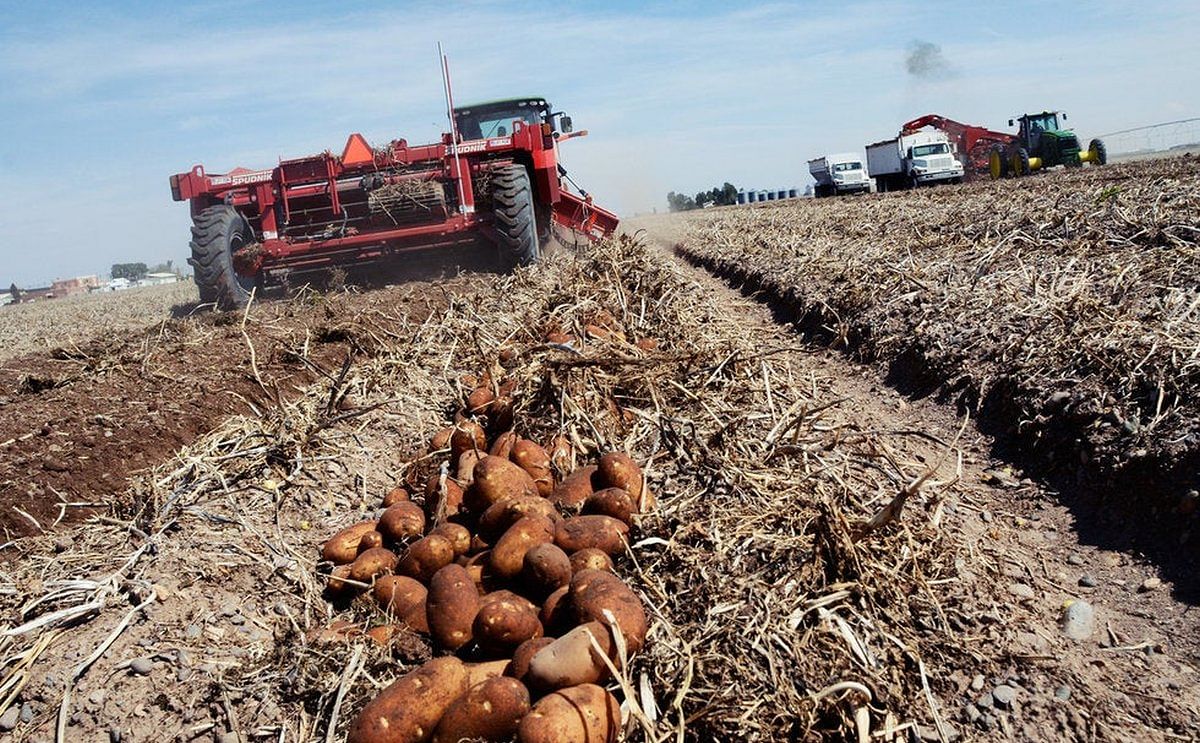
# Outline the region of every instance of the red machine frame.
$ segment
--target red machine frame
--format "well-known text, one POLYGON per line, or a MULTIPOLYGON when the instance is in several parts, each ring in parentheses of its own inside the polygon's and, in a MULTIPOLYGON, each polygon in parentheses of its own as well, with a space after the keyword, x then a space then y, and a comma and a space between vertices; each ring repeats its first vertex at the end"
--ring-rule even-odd
POLYGON ((964 165, 968 173, 975 175, 986 175, 989 170, 989 155, 995 147, 1006 148, 1017 140, 1014 135, 960 122, 935 114, 928 114, 903 124, 901 134, 910 134, 928 126, 942 131, 955 142, 958 152, 965 160, 964 165))

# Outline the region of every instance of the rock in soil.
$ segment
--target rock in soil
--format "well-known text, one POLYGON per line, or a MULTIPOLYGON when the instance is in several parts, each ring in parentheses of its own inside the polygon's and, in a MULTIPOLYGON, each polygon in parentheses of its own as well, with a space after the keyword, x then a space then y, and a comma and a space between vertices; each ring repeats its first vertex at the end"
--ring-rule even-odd
POLYGON ((1057 688, 1054 693, 1055 698, 1061 701, 1066 701, 1070 699, 1071 695, 1071 687, 1064 685, 1057 688))
POLYGON ((1089 588, 1096 587, 1097 581, 1094 577, 1089 574, 1085 574, 1080 578, 1078 582, 1081 587, 1087 587, 1089 588))
POLYGON ((992 697, 998 707, 1009 709, 1015 697, 1015 689, 1005 684, 999 684, 992 691, 992 697))
POLYGON ((148 675, 152 672, 154 665, 154 661, 148 657, 137 658, 130 662, 129 668, 133 673, 144 676, 148 675))
POLYGON ((1139 592, 1147 592, 1155 590, 1162 586, 1162 580, 1156 577, 1151 577, 1142 582, 1139 588, 1139 592))
POLYGON ((1094 609, 1087 601, 1077 599, 1070 602, 1064 610, 1062 622, 1064 634, 1073 639, 1080 641, 1088 639, 1093 635, 1096 626, 1094 609))

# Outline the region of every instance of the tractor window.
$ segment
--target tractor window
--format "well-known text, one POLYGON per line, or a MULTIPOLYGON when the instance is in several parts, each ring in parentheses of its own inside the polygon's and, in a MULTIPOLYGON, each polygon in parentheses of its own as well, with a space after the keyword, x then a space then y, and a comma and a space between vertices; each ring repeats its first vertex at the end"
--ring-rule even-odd
POLYGON ((862 166, 860 162, 845 162, 841 163, 836 163, 833 168, 834 172, 843 172, 861 170, 862 166))
POLYGON ((471 109, 459 110, 456 115, 458 129, 463 138, 469 140, 505 136, 512 131, 512 121, 521 120, 530 125, 538 125, 542 123, 542 117, 539 109, 532 106, 512 106, 512 107, 477 110, 471 109))
POLYGON ((1030 131, 1054 131, 1058 129, 1057 116, 1053 114, 1042 115, 1044 116, 1029 117, 1029 127, 1030 131))
POLYGON ((946 154, 950 153, 947 143, 935 143, 933 144, 915 146, 912 150, 912 157, 917 158, 931 155, 946 154))

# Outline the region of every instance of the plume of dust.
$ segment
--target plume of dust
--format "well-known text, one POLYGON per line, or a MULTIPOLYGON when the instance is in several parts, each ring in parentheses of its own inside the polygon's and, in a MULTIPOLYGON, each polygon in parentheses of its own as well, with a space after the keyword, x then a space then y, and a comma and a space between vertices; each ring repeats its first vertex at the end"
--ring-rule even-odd
POLYGON ((929 80, 951 77, 953 73, 953 68, 945 57, 939 45, 926 41, 918 40, 909 45, 905 60, 905 68, 910 75, 917 78, 929 80))

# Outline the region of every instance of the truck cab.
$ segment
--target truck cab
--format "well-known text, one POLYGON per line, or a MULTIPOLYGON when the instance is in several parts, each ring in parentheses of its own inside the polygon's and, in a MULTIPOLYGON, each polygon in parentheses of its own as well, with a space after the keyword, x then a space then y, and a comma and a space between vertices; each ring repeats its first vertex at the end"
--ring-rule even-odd
POLYGON ((866 192, 870 190, 870 181, 861 155, 854 153, 842 153, 829 155, 809 161, 809 170, 815 181, 814 195, 819 198, 847 193, 866 192))
POLYGON ((910 135, 913 139, 907 148, 906 153, 908 175, 912 185, 921 185, 943 181, 960 182, 964 174, 962 164, 955 158, 948 141, 943 136, 932 140, 916 135, 910 135))

